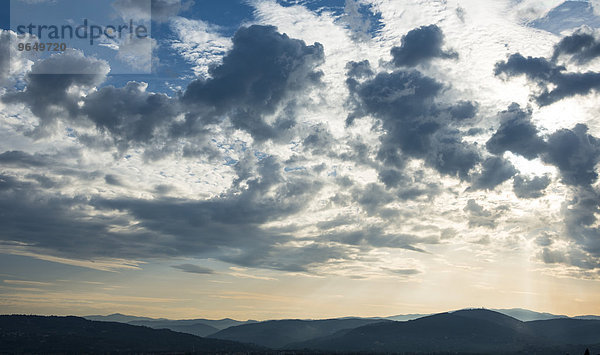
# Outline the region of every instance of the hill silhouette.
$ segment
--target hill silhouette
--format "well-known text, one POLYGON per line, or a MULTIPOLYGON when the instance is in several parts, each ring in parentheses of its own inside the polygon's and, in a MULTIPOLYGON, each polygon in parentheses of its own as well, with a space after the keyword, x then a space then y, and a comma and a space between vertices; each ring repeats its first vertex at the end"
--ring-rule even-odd
MULTIPOLYGON (((422 317, 414 320, 398 322, 379 318, 348 318, 317 320, 274 320, 234 326, 218 331, 208 339, 164 329, 158 330, 143 326, 103 321, 92 321, 77 317, 0 316, 0 353, 100 353, 115 352, 138 353, 243 353, 261 354, 362 353, 449 354, 540 354, 548 355, 582 354, 589 348, 591 354, 600 354, 600 320, 562 318, 524 322, 501 313, 484 309, 467 309, 422 317)), ((196 327, 210 327, 195 320, 183 320, 179 321, 138 319, 130 322, 151 322, 157 327, 176 324, 191 331, 196 327)), ((233 320, 219 320, 217 324, 222 326, 233 320)), ((129 316, 117 315, 121 319, 129 320, 129 316)))
POLYGON ((429 353, 443 352, 458 353, 498 353, 583 354, 587 346, 594 351, 600 348, 600 322, 585 320, 571 320, 567 322, 557 319, 529 322, 523 322, 508 316, 489 310, 477 309, 438 314, 404 322, 393 322, 377 323, 338 332, 333 335, 288 345, 289 349, 310 349, 324 351, 367 352, 390 352, 429 353), (551 340, 546 334, 556 334, 551 340), (582 331, 586 335, 573 334, 582 331), (558 334, 563 334, 560 338, 558 334))
POLYGON ((374 323, 382 322, 382 320, 374 319, 347 318, 346 319, 308 320, 275 320, 237 326, 231 327, 211 335, 212 338, 239 341, 237 342, 251 343, 275 349, 282 348, 289 344, 329 335, 344 329, 350 329, 374 323))
POLYGON ((93 321, 78 317, 35 316, 15 315, 0 316, 0 353, 99 353, 118 352, 137 353, 186 352, 209 353, 223 353, 255 351, 261 349, 255 346, 223 340, 202 338, 188 334, 179 333, 164 329, 160 330, 114 322, 107 322, 93 321))
POLYGON ((188 319, 174 320, 162 318, 153 318, 125 315, 118 313, 105 316, 101 315, 96 315, 84 316, 83 318, 96 321, 106 321, 119 322, 133 325, 144 326, 156 329, 169 329, 175 331, 203 337, 213 334, 221 330, 234 326, 253 323, 258 323, 254 320, 240 321, 228 318, 216 320, 204 319, 188 319))

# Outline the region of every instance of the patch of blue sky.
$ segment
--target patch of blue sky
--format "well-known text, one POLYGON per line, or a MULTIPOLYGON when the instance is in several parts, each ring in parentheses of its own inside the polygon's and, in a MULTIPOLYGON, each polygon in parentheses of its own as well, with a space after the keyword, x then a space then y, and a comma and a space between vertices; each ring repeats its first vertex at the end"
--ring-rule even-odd
POLYGON ((381 13, 377 12, 374 12, 372 6, 366 5, 361 4, 358 9, 358 12, 363 16, 363 20, 369 20, 369 27, 367 33, 372 37, 376 36, 380 30, 384 27, 384 22, 383 24, 381 13))
POLYGON ((345 5, 345 0, 278 0, 279 4, 286 7, 292 6, 299 5, 303 6, 312 11, 318 12, 327 11, 340 15, 343 14, 345 5))
POLYGON ((254 9, 244 0, 229 0, 225 1, 203 0, 196 0, 193 6, 184 13, 185 17, 192 19, 197 19, 211 23, 220 27, 222 35, 230 37, 235 33, 241 24, 254 18, 254 9))
POLYGON ((226 156, 224 160, 225 160, 224 166, 231 166, 235 165, 240 161, 228 156, 226 156))
MULTIPOLYGON (((298 5, 303 6, 316 13, 328 12, 341 19, 344 17, 346 9, 346 0, 278 0, 279 4, 285 7, 298 5)), ((367 34, 373 37, 383 28, 384 24, 383 25, 381 14, 373 11, 373 7, 367 4, 363 4, 356 0, 355 2, 358 8, 358 12, 362 17, 362 21, 368 21, 369 25, 367 30, 367 34)))
POLYGON ((10 28, 10 1, 3 0, 5 1, 0 1, 0 29, 7 30, 11 29, 10 28))
MULTIPOLYGON (((145 44, 146 38, 152 34, 152 25, 149 20, 150 9, 148 1, 148 17, 123 19, 117 14, 116 9, 107 2, 99 1, 81 0, 59 0, 61 1, 38 2, 10 1, 10 28, 18 34, 28 33, 35 36, 40 43, 55 43, 62 44, 67 48, 80 50, 87 56, 92 56, 109 61, 112 73, 123 73, 140 74, 150 72, 148 63, 151 57, 150 46, 145 44), (119 56, 119 52, 115 48, 120 41, 133 43, 130 48, 119 56), (135 60, 122 60, 120 59, 135 56, 135 60)), ((35 50, 35 54, 41 59, 57 52, 53 50, 35 50)), ((61 72, 70 70, 81 70, 81 68, 55 68, 60 71, 47 74, 86 74, 88 73, 61 72)))
POLYGON ((270 155, 264 152, 256 151, 255 150, 254 155, 259 161, 260 161, 264 159, 269 157, 270 155))

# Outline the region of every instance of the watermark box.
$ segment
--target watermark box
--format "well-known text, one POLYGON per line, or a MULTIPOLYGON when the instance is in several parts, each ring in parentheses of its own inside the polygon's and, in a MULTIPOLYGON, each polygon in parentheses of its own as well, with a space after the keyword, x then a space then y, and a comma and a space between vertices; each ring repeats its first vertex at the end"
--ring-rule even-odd
MULTIPOLYGON (((148 74, 152 72, 152 57, 155 41, 152 36, 151 0, 10 0, 10 28, 16 36, 11 36, 11 53, 30 58, 41 59, 68 51, 77 51, 86 56, 106 61, 110 67, 110 74, 148 74)), ((95 74, 88 71, 92 68, 72 67, 58 67, 46 66, 44 74, 95 74)))

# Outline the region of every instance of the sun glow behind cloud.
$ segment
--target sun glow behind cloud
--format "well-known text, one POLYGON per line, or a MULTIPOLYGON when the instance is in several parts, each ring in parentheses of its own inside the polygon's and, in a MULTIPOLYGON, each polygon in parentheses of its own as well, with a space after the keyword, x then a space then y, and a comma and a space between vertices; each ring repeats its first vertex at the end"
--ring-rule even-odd
MULTIPOLYGON (((596 226, 576 220, 590 218, 578 203, 593 195, 598 183, 587 175, 598 149, 586 134, 599 137, 597 92, 567 97, 542 107, 535 101, 541 85, 554 86, 522 76, 494 75, 495 66, 513 54, 549 59, 560 36, 527 26, 527 22, 543 16, 561 2, 524 1, 515 7, 512 1, 357 1, 357 6, 379 24, 358 36, 341 7, 313 9, 308 2, 290 6, 271 0, 253 0, 251 17, 239 25, 258 25, 229 37, 227 25, 213 23, 190 8, 160 25, 167 35, 157 38, 160 48, 181 60, 184 76, 163 85, 181 90, 160 92, 151 77, 107 86, 103 77, 91 84, 78 78, 47 108, 34 89, 56 87, 39 77, 11 78, 0 107, 0 188, 3 210, 13 218, 1 235, 2 248, 0 301, 6 312, 91 314, 120 312, 174 318, 311 318, 355 315, 368 316, 441 311, 471 306, 522 307, 565 314, 594 313, 600 306, 595 296, 600 293, 596 226), (409 46, 407 33, 424 33, 437 28, 444 34, 441 50, 423 56, 416 65, 405 64, 389 50, 409 46), (536 135, 523 137, 541 145, 537 152, 499 135, 494 147, 489 139, 512 122, 537 128, 536 135), (549 148, 549 143, 562 144, 563 133, 578 143, 582 155, 572 161, 549 148), (401 100, 413 94, 411 101, 423 98, 421 113, 401 100), (419 136, 420 120, 435 126, 434 133, 419 136), (578 123, 587 124, 587 134, 575 130, 578 123), (349 76, 351 62, 355 62, 356 77, 349 76), (412 137, 401 133, 414 128, 412 137)), ((568 65, 568 72, 597 70, 597 61, 581 67, 568 65)))

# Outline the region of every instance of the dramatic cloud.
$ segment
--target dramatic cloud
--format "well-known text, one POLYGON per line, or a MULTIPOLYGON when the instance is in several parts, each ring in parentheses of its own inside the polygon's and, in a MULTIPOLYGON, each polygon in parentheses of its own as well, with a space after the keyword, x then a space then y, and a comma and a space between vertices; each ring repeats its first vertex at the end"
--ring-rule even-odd
MULTIPOLYGON (((121 88, 108 86, 84 96, 79 91, 89 89, 104 82, 109 69, 105 62, 83 56, 82 52, 68 51, 37 62, 28 75, 26 90, 7 94, 1 99, 7 103, 25 103, 41 121, 35 133, 39 136, 47 135, 59 119, 84 127, 91 121, 101 133, 108 133, 119 150, 125 151, 133 144, 150 144, 146 155, 159 157, 175 150, 174 141, 181 137, 195 138, 193 146, 184 149, 189 152, 196 151, 215 156, 214 150, 206 146, 209 125, 221 123, 226 116, 234 128, 248 131, 258 142, 274 138, 296 125, 292 112, 298 100, 293 94, 309 88, 319 83, 322 73, 314 68, 324 61, 323 47, 317 43, 308 47, 303 42, 278 33, 274 27, 254 25, 248 28, 241 28, 233 38, 233 47, 225 56, 222 64, 209 70, 211 78, 192 81, 181 97, 172 98, 164 94, 146 92, 146 83, 132 82, 121 88), (74 72, 91 73, 66 75, 49 74, 61 68, 69 68, 74 72), (267 116, 276 114, 279 109, 284 110, 269 122, 267 116), (177 120, 180 115, 186 119, 177 120)), ((79 140, 91 146, 102 146, 98 137, 81 134, 79 140)))
POLYGON ((48 164, 52 164, 51 158, 47 155, 39 154, 29 154, 22 151, 7 151, 0 154, 0 165, 6 166, 27 167, 38 167, 47 166, 48 164))
POLYGON ((498 75, 504 74, 508 77, 524 75, 530 80, 538 84, 540 92, 535 95, 536 102, 541 106, 546 106, 566 98, 578 95, 586 95, 593 91, 600 89, 600 73, 594 72, 566 72, 566 67, 558 65, 544 58, 524 57, 518 53, 510 56, 507 61, 498 62, 495 67, 495 74, 498 75))
POLYGON ((543 157, 545 162, 555 165, 559 170, 563 180, 566 184, 578 186, 585 186, 590 185, 595 182, 598 176, 595 170, 595 166, 600 160, 600 141, 587 133, 588 129, 586 125, 578 124, 572 130, 566 129, 562 129, 550 135, 547 142, 548 148, 543 157))
MULTIPOLYGON (((332 257, 344 258, 345 252, 327 245, 313 244, 302 247, 285 246, 294 240, 288 233, 280 233, 260 226, 264 223, 286 217, 302 211, 320 188, 320 184, 309 180, 283 177, 283 168, 272 158, 265 158, 255 163, 255 174, 247 178, 241 177, 246 188, 207 200, 163 199, 150 200, 125 198, 113 199, 97 196, 90 198, 82 196, 69 197, 58 195, 47 195, 37 188, 42 184, 23 181, 8 175, 1 175, 0 181, 0 222, 4 227, 0 239, 6 243, 17 240, 30 245, 33 250, 57 256, 77 259, 109 257, 118 258, 155 258, 173 256, 211 257, 248 267, 270 268, 293 271, 306 271, 311 264, 324 262, 332 257), (26 236, 18 236, 24 227, 29 231, 26 236), (138 221, 135 228, 128 228, 132 220, 138 221), (285 256, 295 249, 296 258, 285 256)), ((117 177, 108 175, 104 178, 109 185, 123 185, 117 177)))
POLYGON ((277 137, 279 133, 295 125, 295 120, 279 116, 272 124, 266 121, 264 116, 274 114, 276 110, 296 93, 320 82, 322 73, 314 68, 324 61, 323 47, 318 43, 308 46, 302 41, 290 38, 286 35, 278 33, 274 27, 254 25, 250 27, 238 30, 233 38, 233 47, 223 59, 223 63, 209 70, 211 78, 205 80, 201 79, 191 82, 183 97, 183 102, 199 110, 197 115, 191 114, 186 117, 186 125, 193 125, 196 120, 215 122, 222 115, 228 115, 234 127, 246 131, 259 141, 277 137))
POLYGON ((504 152, 509 151, 524 156, 525 158, 532 159, 536 157, 545 150, 546 146, 544 140, 538 136, 538 129, 531 121, 531 112, 522 110, 519 105, 513 103, 507 110, 500 113, 501 125, 491 138, 487 141, 486 146, 487 150, 492 153, 501 156, 504 152))
MULTIPOLYGON (((135 269, 134 292, 149 282, 177 284, 196 276, 206 282, 184 289, 186 304, 174 303, 177 309, 205 311, 214 299, 229 309, 251 309, 266 298, 253 295, 252 302, 218 293, 224 290, 242 292, 260 286, 282 298, 280 307, 299 306, 288 299, 305 290, 320 290, 314 299, 340 299, 350 287, 360 293, 373 287, 395 294, 406 284, 403 300, 375 310, 378 316, 412 303, 426 310, 440 284, 440 275, 448 275, 462 297, 505 297, 545 292, 550 279, 567 291, 561 301, 573 299, 568 286, 600 277, 599 184, 600 143, 595 92, 600 89, 600 73, 596 73, 598 34, 590 29, 579 29, 562 39, 514 20, 549 15, 550 5, 531 0, 515 9, 461 2, 461 7, 446 2, 347 1, 344 9, 312 1, 252 1, 219 5, 226 18, 195 11, 206 6, 188 1, 152 1, 154 37, 161 63, 150 76, 112 76, 107 63, 73 50, 29 59, 0 52, 0 66, 18 65, 17 73, 1 72, 0 142, 0 253, 9 254, 2 266, 17 262, 63 267, 60 263, 96 268, 104 261, 135 269), (81 74, 52 74, 64 68, 81 74), (520 271, 523 282, 512 282, 520 271), (524 13, 534 5, 535 15, 524 13)), ((115 1, 122 11, 143 14, 149 2, 115 1)), ((1 32, 0 49, 7 49, 12 32, 1 32)), ((385 304, 371 294, 361 304, 385 304)), ((97 278, 108 288, 113 285, 103 274, 97 278)), ((92 271, 81 277, 97 282, 92 271)), ((133 277, 129 272, 109 279, 133 277)))
POLYGON ((403 37, 400 47, 393 47, 391 51, 393 58, 392 63, 398 67, 413 67, 419 64, 425 63, 434 58, 458 58, 458 54, 453 51, 444 51, 442 48, 444 40, 444 36, 440 28, 436 25, 429 25, 420 27, 410 31, 403 37))
POLYGON ((117 88, 110 86, 101 89, 86 96, 81 113, 91 120, 99 130, 107 130, 118 144, 127 147, 128 142, 148 142, 155 137, 157 128, 162 127, 164 132, 166 126, 171 124, 181 110, 177 100, 171 98, 164 94, 150 93, 146 92, 146 84, 129 81, 125 87, 117 88))
POLYGON ((50 58, 35 63, 26 78, 27 86, 25 91, 8 93, 1 98, 5 103, 21 103, 26 104, 33 114, 41 120, 36 133, 43 135, 48 133, 47 130, 59 119, 71 119, 77 116, 79 108, 80 93, 78 89, 90 89, 103 82, 110 69, 107 63, 98 59, 85 57, 81 51, 69 50, 59 54, 53 54, 50 58), (52 74, 71 71, 84 74, 52 74))
MULTIPOLYGON (((441 107, 435 101, 440 96, 445 85, 415 70, 383 72, 360 83, 355 78, 349 78, 347 82, 356 106, 355 111, 349 115, 346 122, 350 125, 356 118, 368 115, 373 115, 381 120, 385 135, 381 138, 382 144, 377 157, 386 164, 393 164, 402 169, 404 160, 399 157, 400 153, 419 159, 423 159, 443 174, 451 175, 466 179, 470 171, 480 160, 478 149, 462 141, 461 134, 452 126, 452 122, 443 112, 450 112, 451 117, 459 121, 473 115, 476 110, 474 103, 460 102, 455 106, 441 107)), ((350 73, 355 73, 356 64, 349 64, 350 73)))
POLYGON ((473 187, 476 189, 492 189, 514 176, 517 172, 514 166, 509 162, 497 157, 490 157, 483 162, 482 167, 482 172, 474 177, 473 187))
POLYGON ((600 56, 600 39, 598 39, 594 32, 588 31, 584 29, 579 29, 574 33, 561 39, 559 43, 555 47, 552 59, 554 62, 560 57, 566 55, 579 64, 585 64, 600 56))

